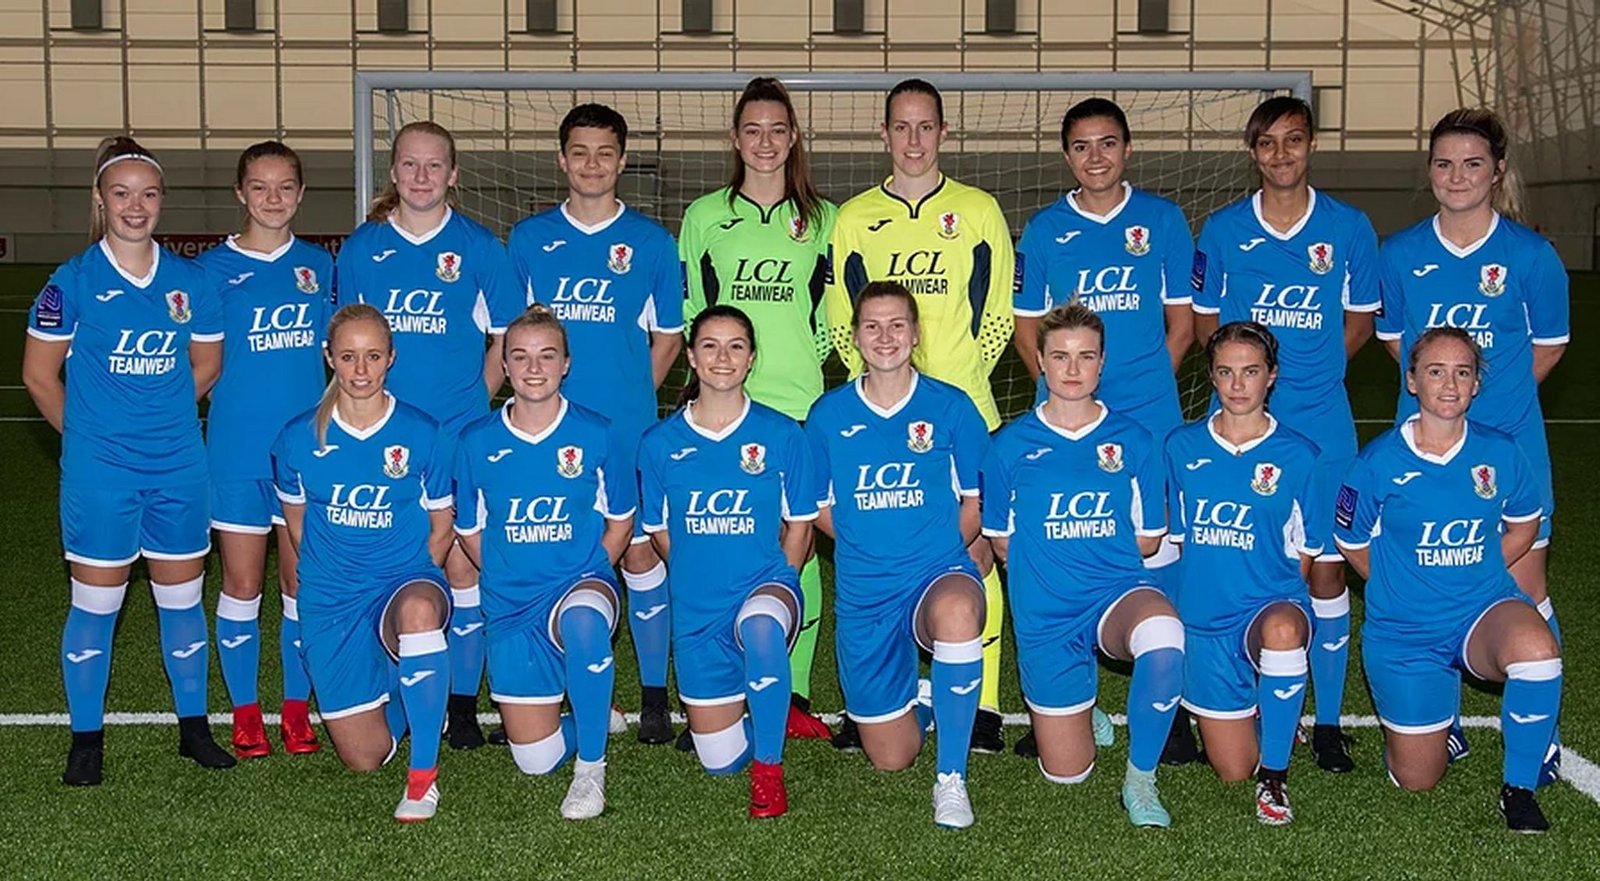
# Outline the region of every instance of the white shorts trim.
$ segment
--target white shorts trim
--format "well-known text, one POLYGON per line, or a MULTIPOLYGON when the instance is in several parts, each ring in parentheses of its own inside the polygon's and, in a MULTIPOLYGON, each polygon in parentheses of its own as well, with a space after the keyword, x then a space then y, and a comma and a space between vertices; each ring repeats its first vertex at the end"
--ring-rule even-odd
POLYGON ((1380 716, 1379 720, 1382 727, 1401 735, 1424 735, 1436 733, 1449 728, 1454 721, 1454 716, 1439 722, 1410 726, 1397 724, 1380 716))
POLYGON ((1546 549, 1550 546, 1551 540, 1548 536, 1547 538, 1537 539, 1529 549, 1532 550, 1546 549))
MULTIPOLYGON (((1099 649, 1104 643, 1102 630, 1106 621, 1111 614, 1120 604, 1124 600, 1135 592, 1149 590, 1165 597, 1160 589, 1150 584, 1140 584, 1125 591, 1108 605, 1096 623, 1095 628, 1096 648, 1099 649)), ((1118 658, 1117 660, 1127 661, 1132 660, 1131 658, 1118 658)))
POLYGON ((721 706, 745 700, 745 695, 741 693, 729 696, 702 699, 688 697, 680 692, 679 698, 686 706, 703 707, 721 706))
POLYGON ((1196 705, 1184 698, 1180 704, 1194 715, 1204 718, 1220 720, 1236 720, 1253 718, 1257 711, 1256 704, 1245 709, 1228 711, 1208 709, 1196 705))
POLYGON ((559 693, 553 696, 513 696, 491 691, 491 699, 500 704, 523 705, 547 705, 560 703, 565 698, 565 692, 559 693))
POLYGON ((1204 315, 1217 315, 1221 311, 1220 307, 1215 307, 1203 306, 1191 301, 1191 310, 1197 314, 1204 315))
POLYGON ((274 513, 270 518, 272 525, 276 527, 286 527, 287 523, 283 516, 274 513))
POLYGON ((865 716, 852 713, 846 710, 845 715, 858 724, 884 724, 895 720, 914 710, 918 700, 914 698, 901 709, 885 714, 873 716, 865 716))
MULTIPOLYGON (((1324 552, 1313 556, 1313 563, 1345 563, 1345 558, 1341 553, 1335 552, 1324 552)), ((1349 547, 1356 549, 1353 545, 1349 547)))
POLYGON ((389 695, 385 693, 370 701, 352 707, 331 711, 319 706, 319 714, 323 720, 336 720, 380 708, 389 702, 389 695))
POLYGON ((1500 605, 1509 602, 1522 602, 1519 599, 1508 597, 1496 601, 1483 609, 1469 627, 1462 641, 1459 654, 1462 667, 1471 675, 1481 680, 1490 681, 1473 669, 1468 658, 1468 649, 1478 626, 1489 613, 1500 605))
POLYGON ((1032 713, 1043 716, 1060 717, 1078 715, 1091 709, 1097 704, 1097 698, 1092 698, 1079 704, 1061 708, 1047 707, 1041 706, 1025 698, 1025 704, 1032 713))
POLYGON ((72 563, 103 568, 119 568, 125 566, 129 566, 140 557, 138 553, 121 560, 105 560, 81 556, 66 551, 63 555, 65 560, 72 563))
POLYGON ((270 534, 273 526, 255 526, 212 520, 209 526, 215 530, 227 533, 264 536, 270 534))
POLYGON ((210 553, 211 547, 209 540, 204 548, 195 552, 171 554, 156 552, 141 547, 141 553, 147 560, 170 561, 187 561, 202 558, 210 553))

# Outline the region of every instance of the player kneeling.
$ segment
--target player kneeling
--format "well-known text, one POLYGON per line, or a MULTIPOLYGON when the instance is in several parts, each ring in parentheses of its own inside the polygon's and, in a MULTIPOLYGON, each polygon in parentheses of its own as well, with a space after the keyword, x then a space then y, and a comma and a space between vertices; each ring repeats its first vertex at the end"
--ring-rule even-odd
POLYGON ((1049 396, 1040 406, 999 431, 982 466, 982 525, 1007 567, 1023 691, 1032 717, 1042 773, 1054 783, 1081 783, 1092 771, 1096 751, 1091 718, 1097 687, 1096 650, 1134 665, 1128 700, 1130 750, 1121 799, 1136 826, 1169 827, 1172 819, 1160 801, 1154 773, 1181 694, 1185 632, 1168 598, 1154 585, 1141 560, 1156 552, 1165 535, 1163 460, 1155 441, 1146 430, 1095 400, 1104 355, 1104 324, 1089 308, 1074 304, 1053 309, 1040 320, 1037 355, 1049 396))
POLYGON ((1532 793, 1560 711, 1563 666, 1560 649, 1544 619, 1508 571, 1535 543, 1542 511, 1536 474, 1512 437, 1465 417, 1480 388, 1482 353, 1466 331, 1445 326, 1424 332, 1411 347, 1405 382, 1417 400, 1419 413, 1369 443, 1360 453, 1335 502, 1335 537, 1342 554, 1368 580, 1362 654, 1376 708, 1386 736, 1386 759, 1392 779, 1403 788, 1422 791, 1435 785, 1447 770, 1449 728, 1457 713, 1462 669, 1485 681, 1505 683, 1501 714, 1505 751, 1500 807, 1510 830, 1539 833, 1550 828, 1532 793))
POLYGON ((1256 770, 1256 817, 1262 824, 1285 825, 1293 820, 1286 784, 1289 761, 1305 696, 1311 618, 1308 579, 1311 564, 1323 550, 1311 542, 1328 531, 1329 504, 1315 445, 1268 414, 1265 403, 1277 376, 1277 341, 1263 325, 1236 321, 1215 331, 1206 346, 1209 371, 1221 407, 1209 417, 1175 430, 1166 443, 1169 508, 1175 518, 1171 538, 1183 548, 1178 569, 1177 606, 1188 635, 1183 705, 1198 718, 1208 760, 1223 780, 1243 780, 1256 770))
POLYGON ((519 768, 529 774, 551 774, 577 751, 574 777, 560 811, 567 819, 589 819, 602 814, 609 712, 615 672, 610 640, 618 615, 618 588, 611 570, 629 543, 637 497, 633 461, 605 418, 564 398, 560 387, 570 364, 565 331, 550 308, 536 305, 509 324, 505 338, 505 364, 513 397, 502 409, 472 423, 463 434, 456 456, 456 530, 469 557, 481 570, 491 694, 501 710, 510 747, 519 768), (571 698, 572 715, 560 714, 563 696, 571 698))
POLYGON ((329 735, 342 762, 352 770, 375 771, 392 757, 408 725, 412 734, 407 792, 394 813, 399 821, 421 821, 433 817, 438 802, 437 759, 449 688, 449 658, 444 631, 452 606, 440 566, 451 544, 452 479, 448 446, 436 421, 385 391, 385 378, 394 359, 389 323, 374 307, 354 303, 336 312, 327 331, 327 354, 335 375, 317 408, 292 418, 273 446, 276 486, 291 539, 297 551, 302 653, 329 735))
POLYGON ((966 549, 979 530, 978 469, 989 440, 981 414, 962 390, 918 373, 910 363, 920 336, 916 300, 900 282, 878 281, 864 286, 852 312, 854 343, 867 367, 862 377, 825 395, 812 409, 805 426, 818 472, 819 528, 836 538, 836 648, 847 713, 858 725, 863 748, 876 768, 899 771, 913 763, 930 720, 938 729, 937 775, 934 796, 935 823, 961 829, 975 821, 965 787, 968 749, 979 700, 985 603, 981 578, 966 549), (918 648, 932 653, 931 705, 918 700, 918 648))
POLYGON ((791 693, 789 654, 804 612, 797 571, 811 548, 811 521, 817 517, 810 459, 799 425, 781 413, 751 401, 743 389, 757 350, 749 317, 736 308, 717 304, 699 313, 690 326, 688 357, 692 375, 683 393, 684 407, 646 432, 639 449, 643 525, 671 570, 672 655, 694 745, 704 767, 714 775, 739 773, 753 756, 749 811, 752 817, 777 817, 788 810, 781 760, 791 693))

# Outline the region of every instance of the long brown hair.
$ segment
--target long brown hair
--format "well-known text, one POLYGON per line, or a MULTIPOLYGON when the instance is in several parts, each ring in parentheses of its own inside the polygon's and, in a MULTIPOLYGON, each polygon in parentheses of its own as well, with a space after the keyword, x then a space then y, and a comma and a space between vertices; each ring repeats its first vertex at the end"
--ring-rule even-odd
POLYGON ((97 241, 104 237, 106 230, 105 218, 100 203, 95 202, 94 195, 99 189, 101 179, 107 167, 106 163, 115 157, 143 157, 139 161, 144 161, 156 168, 163 181, 162 187, 164 192, 164 174, 154 155, 131 137, 115 136, 102 140, 95 154, 90 209, 90 241, 97 241))
MULTIPOLYGON (((739 308, 724 304, 717 304, 704 309, 695 316, 690 326, 687 345, 691 350, 698 339, 703 328, 712 320, 720 318, 734 320, 742 326, 750 343, 750 350, 753 358, 756 353, 756 342, 754 325, 748 315, 739 308)), ((678 398, 679 408, 686 406, 700 396, 701 386, 697 373, 691 365, 687 380, 678 398)))
POLYGON ((1497 166, 1504 162, 1504 170, 1498 173, 1492 192, 1492 205, 1494 210, 1515 220, 1520 220, 1522 205, 1522 188, 1520 179, 1507 159, 1509 139, 1504 124, 1493 110, 1486 108, 1460 108, 1446 114, 1431 129, 1429 141, 1429 156, 1431 161, 1434 149, 1440 138, 1450 134, 1474 135, 1487 141, 1492 159, 1497 166))
MULTIPOLYGON (((371 305, 357 302, 342 306, 330 320, 325 337, 327 350, 332 356, 335 340, 341 329, 350 324, 364 321, 373 322, 382 329, 382 335, 389 352, 393 352, 392 335, 388 321, 380 311, 371 305)), ((339 386, 336 374, 331 378, 319 402, 314 415, 314 426, 319 450, 326 449, 327 428, 337 403, 339 386)))
MULTIPOLYGON (((823 219, 822 198, 814 183, 803 138, 800 132, 795 107, 787 90, 780 80, 772 77, 758 77, 749 81, 736 103, 733 113, 732 128, 737 138, 744 110, 750 103, 765 101, 779 104, 784 108, 789 128, 795 139, 785 163, 785 200, 793 203, 797 215, 803 219, 809 228, 816 229, 823 219)), ((729 204, 733 204, 743 186, 746 175, 746 168, 735 143, 733 150, 733 169, 728 188, 729 204)))
MULTIPOLYGON (((430 120, 417 120, 404 125, 395 136, 391 146, 390 162, 391 170, 397 160, 399 143, 407 135, 413 133, 424 133, 440 137, 447 143, 450 168, 457 169, 457 148, 455 140, 449 130, 430 120)), ((398 190, 391 176, 382 192, 370 204, 367 221, 385 221, 400 203, 398 190)), ((452 208, 459 208, 459 195, 455 185, 447 188, 446 202, 452 208)))
MULTIPOLYGON (((304 178, 301 160, 295 151, 280 141, 268 140, 251 145, 242 151, 237 162, 234 188, 236 192, 242 195, 251 164, 258 159, 267 158, 282 158, 291 165, 297 185, 304 188, 304 178)), ((251 221, 249 210, 245 209, 242 224, 242 231, 248 231, 251 221)))

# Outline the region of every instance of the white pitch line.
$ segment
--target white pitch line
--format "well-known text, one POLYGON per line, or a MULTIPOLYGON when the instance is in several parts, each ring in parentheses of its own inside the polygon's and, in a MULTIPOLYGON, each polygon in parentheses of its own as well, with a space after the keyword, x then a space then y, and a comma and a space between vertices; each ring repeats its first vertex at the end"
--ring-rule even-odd
MULTIPOLYGON (((1563 746, 1561 778, 1596 803, 1600 803, 1600 767, 1568 746, 1563 746)), ((64 727, 70 724, 70 717, 66 713, 0 714, 0 727, 64 727)), ((104 724, 110 726, 170 725, 177 724, 174 713, 152 712, 115 712, 105 714, 104 724)), ((1499 716, 1464 716, 1460 721, 1465 729, 1501 729, 1499 716)), ((1380 727, 1378 719, 1370 715, 1343 715, 1340 723, 1345 728, 1372 729, 1380 727)), ((1030 724, 1029 715, 1018 713, 1003 715, 1004 725, 1011 727, 1021 727, 1030 724)), ((493 725, 501 722, 499 714, 490 712, 477 715, 481 724, 493 725)), ((230 724, 233 717, 227 713, 214 713, 209 716, 211 724, 230 724)), ((836 726, 842 721, 839 713, 824 713, 820 717, 827 725, 836 726)), ((263 723, 276 726, 280 720, 279 714, 263 714, 263 723)), ((1126 716, 1114 713, 1110 718, 1115 726, 1126 726, 1126 716)), ((637 713, 629 713, 624 716, 629 725, 636 725, 640 719, 637 713)), ((683 714, 675 713, 671 716, 675 724, 686 724, 683 714)), ((1305 724, 1312 724, 1315 717, 1308 715, 1301 720, 1305 724)), ((320 722, 320 716, 312 714, 312 722, 320 722)))

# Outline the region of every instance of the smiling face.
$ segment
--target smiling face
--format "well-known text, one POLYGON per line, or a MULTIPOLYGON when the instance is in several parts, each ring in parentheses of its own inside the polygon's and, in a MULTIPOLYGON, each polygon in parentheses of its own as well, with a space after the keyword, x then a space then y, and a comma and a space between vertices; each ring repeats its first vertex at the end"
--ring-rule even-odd
POLYGON ((507 334, 505 360, 506 369, 513 393, 519 403, 538 404, 546 402, 559 393, 562 381, 571 365, 563 336, 558 328, 550 325, 536 325, 531 327, 514 328, 507 334))
POLYGON ((289 159, 279 156, 262 156, 250 161, 243 183, 235 189, 236 196, 248 213, 251 225, 275 231, 286 228, 292 223, 305 192, 294 165, 289 159))
POLYGON ((342 395, 349 399, 366 400, 382 393, 387 372, 395 360, 386 327, 375 320, 365 319, 344 322, 328 341, 326 357, 335 374, 335 379, 342 395))
POLYGON ((1080 187, 1087 193, 1100 194, 1113 191, 1121 187, 1127 161, 1132 151, 1132 146, 1124 137, 1120 124, 1113 118, 1102 116, 1095 116, 1073 121, 1067 137, 1066 160, 1080 187))
POLYGON ((785 166, 798 135, 783 104, 778 101, 749 101, 741 111, 739 121, 731 136, 740 159, 749 171, 766 174, 781 171, 785 166))
POLYGON ((1315 149, 1314 135, 1309 129, 1307 120, 1299 114, 1290 113, 1281 117, 1259 135, 1249 149, 1250 155, 1261 175, 1264 189, 1293 190, 1307 186, 1310 158, 1315 149))
POLYGON ((881 128, 881 136, 890 153, 895 176, 914 178, 925 176, 938 168, 939 149, 948 133, 948 126, 939 116, 937 104, 932 96, 919 92, 905 92, 896 96, 891 104, 888 123, 881 128))
POLYGON ((1451 133, 1439 136, 1432 148, 1429 177, 1432 192, 1441 208, 1451 212, 1471 212, 1491 203, 1495 186, 1505 169, 1504 159, 1497 162, 1493 159, 1489 142, 1481 136, 1468 133, 1451 133))
POLYGON ((717 317, 708 320, 702 325, 687 353, 690 366, 695 372, 702 388, 723 392, 735 391, 742 386, 752 367, 754 358, 753 344, 744 325, 733 318, 717 317))
POLYGON ((445 204, 450 187, 456 185, 458 172, 451 155, 451 144, 443 137, 427 131, 411 131, 403 134, 396 143, 390 175, 404 207, 412 212, 423 214, 436 210, 445 204))
POLYGON ((105 217, 107 236, 133 244, 149 243, 159 220, 164 196, 163 178, 159 169, 147 162, 138 160, 122 160, 108 167, 101 175, 95 193, 95 206, 105 217))
POLYGON ((1076 403, 1092 398, 1097 389, 1103 362, 1102 341, 1100 335, 1090 328, 1072 327, 1053 330, 1047 334, 1038 356, 1040 366, 1049 394, 1053 398, 1076 403))
POLYGON ((1223 408, 1231 415, 1237 417, 1258 413, 1264 408, 1269 392, 1277 376, 1276 370, 1270 367, 1262 347, 1245 341, 1233 340, 1222 344, 1216 350, 1211 367, 1211 379, 1223 408))
POLYGON ((1441 419, 1451 420, 1463 418, 1480 387, 1478 357, 1469 344, 1460 339, 1445 337, 1425 342, 1414 355, 1414 367, 1408 370, 1406 377, 1407 388, 1417 397, 1420 410, 1441 419))
POLYGON ((608 128, 583 126, 571 128, 564 150, 558 156, 558 164, 567 177, 570 193, 587 198, 601 198, 614 195, 625 163, 625 156, 616 133, 608 128))
POLYGON ((892 296, 876 296, 859 303, 856 313, 855 343, 869 369, 875 372, 891 372, 899 369, 909 362, 919 341, 918 325, 904 299, 892 296))

